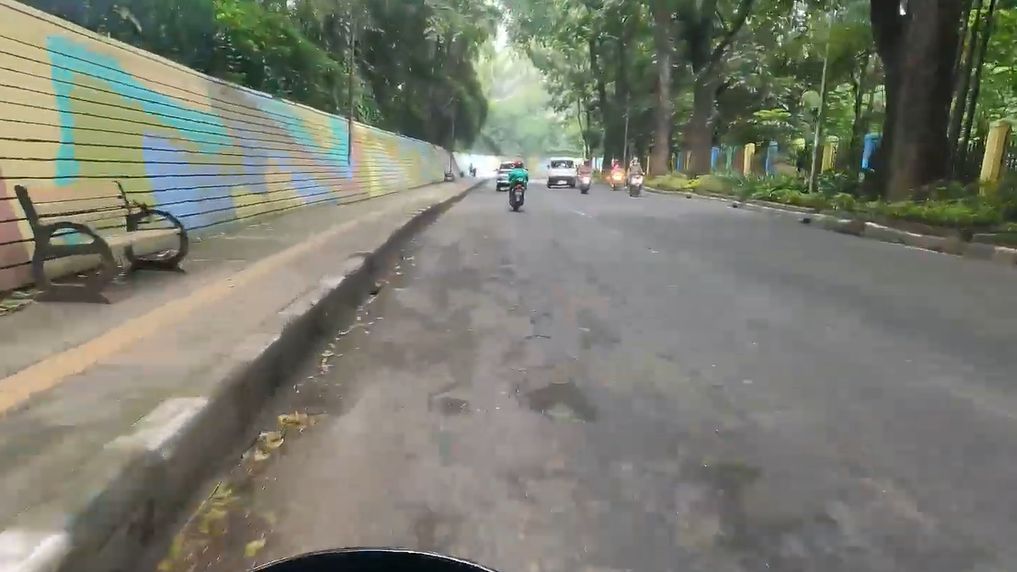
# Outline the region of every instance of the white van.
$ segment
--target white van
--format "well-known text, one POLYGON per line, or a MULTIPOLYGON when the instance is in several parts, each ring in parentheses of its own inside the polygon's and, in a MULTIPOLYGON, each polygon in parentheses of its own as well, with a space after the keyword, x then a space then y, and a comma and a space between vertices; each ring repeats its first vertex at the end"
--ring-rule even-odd
POLYGON ((550 158, 548 163, 547 178, 547 186, 549 188, 555 185, 566 185, 574 189, 577 181, 577 171, 578 167, 576 161, 571 158, 550 158))

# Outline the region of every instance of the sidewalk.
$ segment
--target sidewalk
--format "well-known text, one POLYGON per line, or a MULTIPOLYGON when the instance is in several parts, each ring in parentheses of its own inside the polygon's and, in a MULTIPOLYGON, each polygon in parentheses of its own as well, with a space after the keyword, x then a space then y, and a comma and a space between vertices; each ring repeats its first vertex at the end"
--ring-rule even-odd
POLYGON ((375 264, 427 212, 447 206, 477 182, 473 180, 429 186, 343 206, 310 207, 196 241, 184 266, 186 274, 139 272, 112 288, 110 305, 37 303, 0 318, 0 478, 0 570, 129 570, 130 559, 164 523, 175 517, 190 488, 217 460, 237 447, 249 418, 312 338, 323 318, 357 305, 373 285, 375 264))

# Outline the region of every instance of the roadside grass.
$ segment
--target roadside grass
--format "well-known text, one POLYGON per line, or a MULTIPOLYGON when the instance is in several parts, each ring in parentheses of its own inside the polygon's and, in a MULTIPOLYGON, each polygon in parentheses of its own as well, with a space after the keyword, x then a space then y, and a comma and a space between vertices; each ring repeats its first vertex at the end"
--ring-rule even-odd
POLYGON ((945 228, 978 231, 992 228, 1005 232, 1017 232, 1017 174, 992 185, 964 185, 954 182, 932 185, 917 192, 918 200, 891 202, 881 200, 867 200, 860 196, 860 185, 855 177, 846 173, 831 172, 821 175, 818 193, 808 193, 805 181, 795 176, 745 177, 714 174, 691 178, 681 174, 672 174, 648 179, 647 186, 663 191, 720 195, 813 209, 817 211, 835 212, 860 218, 907 221, 945 228))

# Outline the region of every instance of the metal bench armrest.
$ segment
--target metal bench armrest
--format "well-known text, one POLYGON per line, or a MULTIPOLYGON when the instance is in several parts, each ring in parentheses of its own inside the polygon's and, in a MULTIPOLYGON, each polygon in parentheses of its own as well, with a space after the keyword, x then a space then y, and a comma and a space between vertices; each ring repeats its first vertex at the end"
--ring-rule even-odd
POLYGON ((93 241, 105 244, 105 241, 90 227, 84 224, 67 221, 60 221, 49 224, 42 224, 38 225, 34 237, 37 243, 44 245, 49 245, 55 233, 64 230, 69 230, 92 237, 93 241))
POLYGON ((187 254, 189 250, 189 240, 187 232, 180 220, 170 213, 159 209, 153 209, 142 203, 134 202, 131 206, 137 208, 139 212, 127 213, 127 228, 128 232, 143 230, 138 227, 142 222, 159 218, 170 222, 177 231, 179 239, 179 245, 175 254, 170 258, 154 261, 141 260, 135 256, 132 247, 128 247, 126 251, 127 256, 136 267, 145 267, 162 269, 177 268, 179 263, 187 254))
POLYGON ((161 218, 171 223, 182 235, 186 234, 186 230, 182 223, 173 215, 169 212, 158 209, 153 209, 142 203, 134 203, 131 205, 140 211, 127 214, 127 231, 134 231, 139 230, 140 223, 155 218, 161 218))

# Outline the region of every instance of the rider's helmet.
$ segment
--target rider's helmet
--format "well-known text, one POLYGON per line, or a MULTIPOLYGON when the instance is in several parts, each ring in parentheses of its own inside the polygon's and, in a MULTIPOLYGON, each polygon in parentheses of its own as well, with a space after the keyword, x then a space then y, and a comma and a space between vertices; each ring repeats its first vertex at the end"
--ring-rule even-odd
POLYGON ((524 164, 522 160, 518 160, 514 161, 513 166, 515 168, 523 168, 524 164))

